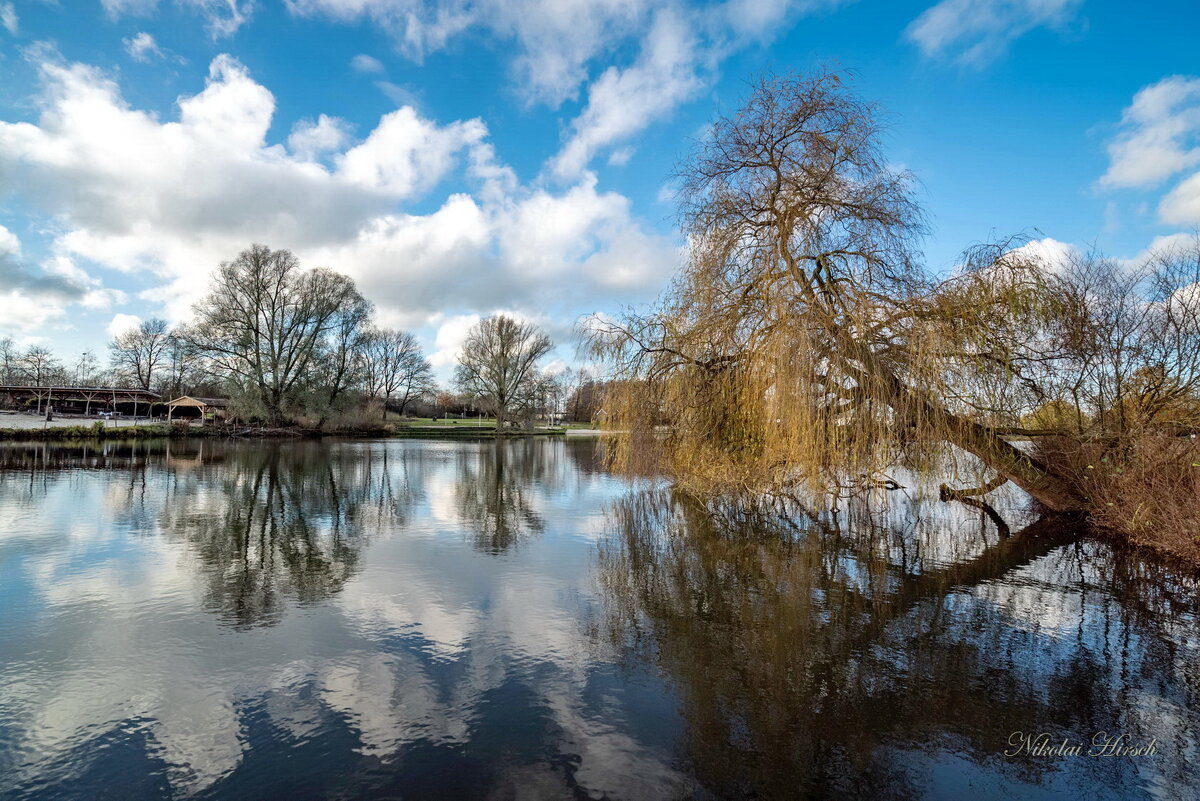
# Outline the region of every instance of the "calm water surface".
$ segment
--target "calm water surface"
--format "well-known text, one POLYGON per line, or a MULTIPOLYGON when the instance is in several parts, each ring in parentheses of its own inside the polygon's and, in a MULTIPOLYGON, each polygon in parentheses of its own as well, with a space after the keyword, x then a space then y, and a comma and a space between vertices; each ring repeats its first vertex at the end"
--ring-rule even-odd
MULTIPOLYGON (((438 441, 0 445, 0 799, 333 798, 985 798, 1200 799, 1200 643, 1196 578, 1049 525, 1005 538, 969 510, 904 495, 889 512, 858 505, 813 517, 734 507, 707 511, 656 483, 627 484, 603 471, 596 440, 492 442, 438 441), (1007 754, 1014 731, 1085 744, 1102 730, 1156 750, 1146 757, 1007 754)), ((1016 533, 1022 521, 1016 507, 1004 509, 1016 533)))

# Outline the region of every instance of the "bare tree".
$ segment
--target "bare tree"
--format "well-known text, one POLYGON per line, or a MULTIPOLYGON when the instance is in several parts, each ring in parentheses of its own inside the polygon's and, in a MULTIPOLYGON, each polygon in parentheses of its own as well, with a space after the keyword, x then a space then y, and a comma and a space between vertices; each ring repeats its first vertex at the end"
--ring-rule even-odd
POLYGON ((0 339, 0 383, 12 384, 20 379, 19 363, 20 357, 19 351, 11 337, 5 336, 0 339))
POLYGON ((384 419, 393 396, 398 399, 398 413, 402 415, 410 402, 434 388, 432 368, 412 333, 387 329, 374 329, 366 333, 362 350, 363 369, 369 395, 382 400, 384 419))
POLYGON ((586 369, 580 369, 575 374, 575 381, 571 384, 566 402, 566 413, 572 422, 592 422, 602 407, 603 383, 599 381, 586 369))
POLYGON ((189 340, 185 328, 178 328, 168 333, 168 345, 160 378, 159 390, 164 396, 177 397, 195 391, 195 387, 206 381, 210 377, 203 356, 189 340))
POLYGON ((360 298, 349 278, 325 269, 302 270, 298 261, 288 250, 274 250, 257 243, 239 254, 237 258, 221 265, 208 296, 195 306, 195 321, 186 331, 187 340, 221 372, 232 377, 259 402, 269 421, 275 426, 285 421, 287 405, 310 370, 325 337, 338 325, 339 313, 360 298))
POLYGON ((165 365, 169 347, 168 326, 165 320, 155 318, 140 323, 116 336, 109 345, 111 365, 116 375, 144 390, 150 390, 156 373, 165 365))
POLYGON ((480 399, 495 412, 497 430, 504 426, 510 410, 521 397, 530 393, 530 383, 538 379, 537 362, 553 348, 552 340, 531 323, 522 323, 504 315, 496 315, 483 320, 471 329, 462 350, 455 376, 456 383, 462 392, 480 399))
POLYGON ((363 357, 371 332, 369 327, 373 306, 360 295, 356 289, 346 295, 344 302, 335 314, 331 330, 326 342, 321 345, 322 353, 319 362, 319 374, 323 407, 321 423, 346 392, 363 378, 363 357))
POLYGON ((42 346, 35 345, 27 349, 21 356, 17 364, 17 370, 27 383, 36 386, 44 386, 56 383, 65 383, 65 375, 60 361, 54 356, 50 350, 42 346))
POLYGON ((101 377, 98 360, 92 351, 85 351, 80 356, 73 368, 71 379, 72 383, 82 386, 95 386, 101 383, 101 377))

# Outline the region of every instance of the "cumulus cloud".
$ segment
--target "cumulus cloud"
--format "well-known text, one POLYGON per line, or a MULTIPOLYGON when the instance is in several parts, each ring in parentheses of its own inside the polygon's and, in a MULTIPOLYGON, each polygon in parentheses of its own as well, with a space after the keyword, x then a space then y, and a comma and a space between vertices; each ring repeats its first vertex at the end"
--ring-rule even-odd
POLYGON ((342 119, 321 114, 316 122, 303 120, 295 124, 287 141, 289 150, 301 159, 311 161, 321 154, 339 150, 349 141, 352 129, 349 123, 342 119))
MULTIPOLYGON (((1200 78, 1189 76, 1170 76, 1140 90, 1123 112, 1118 132, 1108 146, 1109 168, 1100 180, 1100 186, 1106 188, 1152 188, 1200 164, 1200 78)), ((1159 205, 1159 216, 1167 223, 1195 225, 1200 224, 1200 172, 1187 176, 1168 192, 1159 205)))
POLYGON ((1062 273, 1072 262, 1080 257, 1080 251, 1076 246, 1048 237, 1036 240, 1032 240, 1013 250, 1012 253, 1039 265, 1041 269, 1051 273, 1062 273))
POLYGON ((437 321, 438 325, 433 352, 430 356, 430 362, 436 368, 451 366, 455 364, 470 331, 483 318, 478 314, 453 315, 446 319, 437 321))
POLYGON ((121 334, 126 332, 141 325, 143 321, 139 316, 123 313, 116 313, 105 329, 110 338, 115 338, 121 334))
POLYGON ((1200 163, 1200 78, 1184 76, 1171 76, 1140 90, 1123 112, 1119 134, 1109 145, 1110 166, 1100 182, 1104 185, 1118 187, 1145 186, 1153 185, 1187 168, 1200 163))
MULTIPOLYGON (((511 169, 498 160, 483 120, 433 121, 407 106, 387 114, 358 142, 344 122, 328 115, 294 124, 285 144, 269 141, 276 100, 239 62, 226 54, 213 59, 204 89, 179 100, 177 120, 131 108, 113 81, 92 66, 64 63, 50 53, 40 64, 43 85, 37 122, 0 122, 0 193, 17 193, 24 204, 57 221, 51 248, 67 262, 151 276, 152 286, 140 295, 171 320, 185 319, 215 267, 254 241, 291 249, 307 264, 328 266, 351 275, 377 307, 385 325, 438 326, 445 316, 489 313, 497 308, 536 309, 547 314, 573 318, 579 303, 593 308, 615 297, 631 302, 655 292, 679 260, 676 242, 644 229, 621 194, 602 191, 591 173, 561 191, 522 186, 511 169), (460 186, 440 199, 427 197, 451 179, 460 186), (412 214, 405 206, 421 199, 431 210, 412 214)), ((91 280, 81 270, 74 285, 91 280)))
MULTIPOLYGON (((693 98, 714 81, 718 65, 732 53, 751 44, 763 43, 782 32, 801 14, 838 5, 842 0, 728 0, 694 8, 674 3, 655 3, 648 0, 481 0, 471 3, 436 3, 429 0, 287 0, 291 13, 350 23, 365 20, 389 32, 401 54, 418 61, 466 31, 481 28, 500 40, 514 43, 508 69, 519 92, 527 103, 557 107, 586 88, 587 103, 581 115, 570 124, 566 144, 549 166, 552 173, 571 180, 579 175, 598 152, 619 144, 651 124, 669 115, 679 104, 693 98), (610 67, 593 77, 591 69, 600 57, 626 48, 637 54, 632 64, 610 67)), ((618 149, 614 155, 617 164, 628 157, 628 150, 618 149)), ((365 72, 374 67, 373 60, 355 66, 365 72)))
POLYGON ((365 141, 349 150, 338 159, 340 174, 353 183, 368 189, 378 190, 399 197, 409 197, 427 190, 438 183, 452 167, 457 153, 481 142, 487 134, 487 127, 478 119, 452 123, 444 128, 420 117, 412 107, 405 107, 385 115, 365 141))
POLYGON ((1061 28, 1074 19, 1084 0, 943 0, 927 9, 908 26, 904 35, 927 57, 946 57, 968 66, 982 66, 1002 54, 1012 41, 1039 27, 1061 28))
POLYGON ((42 261, 38 270, 27 265, 18 236, 0 224, 0 327, 24 331, 30 331, 63 317, 68 305, 76 304, 89 308, 104 308, 123 299, 121 293, 107 289, 76 266, 69 257, 59 254, 42 261))
POLYGON ((151 34, 144 32, 140 32, 131 37, 124 38, 122 41, 127 54, 136 61, 147 63, 153 60, 163 58, 164 54, 151 34))
POLYGON ((1183 225, 1200 225, 1200 173, 1196 173, 1183 181, 1165 196, 1159 206, 1160 217, 1167 223, 1183 225))

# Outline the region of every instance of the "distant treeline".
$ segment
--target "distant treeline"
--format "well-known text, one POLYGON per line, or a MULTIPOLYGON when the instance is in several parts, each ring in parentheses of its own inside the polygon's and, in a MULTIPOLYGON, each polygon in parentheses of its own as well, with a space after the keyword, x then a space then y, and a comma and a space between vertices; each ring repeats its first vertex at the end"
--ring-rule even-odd
POLYGON ((430 364, 413 334, 376 325, 374 306, 363 297, 351 279, 326 268, 303 269, 293 253, 255 244, 220 266, 206 295, 194 305, 190 321, 172 328, 162 319, 146 320, 118 334, 108 345, 106 364, 91 350, 68 366, 41 344, 19 350, 11 338, 0 338, 0 384, 135 387, 159 393, 165 399, 184 396, 229 398, 229 419, 272 426, 353 427, 394 414, 426 416, 479 413, 497 416, 500 427, 540 418, 590 420, 598 408, 596 382, 586 371, 564 370, 550 373, 538 366, 553 344, 535 325, 499 315, 482 320, 467 336, 452 389, 437 387, 430 364))

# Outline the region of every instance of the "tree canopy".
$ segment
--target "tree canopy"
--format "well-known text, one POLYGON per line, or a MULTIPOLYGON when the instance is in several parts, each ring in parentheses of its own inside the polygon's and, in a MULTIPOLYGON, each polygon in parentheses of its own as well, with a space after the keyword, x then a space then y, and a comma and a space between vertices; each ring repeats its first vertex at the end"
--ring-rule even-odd
POLYGON ((830 492, 904 462, 919 466, 952 453, 970 454, 983 491, 1011 480, 1053 510, 1075 510, 1086 506, 1086 492, 1071 469, 1011 440, 1014 433, 1110 438, 1121 434, 1115 415, 1136 398, 1148 398, 1130 382, 1140 374, 1163 403, 1196 390, 1200 319, 1200 250, 1161 254, 1138 272, 1088 254, 1053 263, 1016 241, 971 248, 954 274, 940 277, 921 267, 920 241, 926 226, 909 174, 892 166, 881 151, 881 112, 853 92, 843 73, 822 73, 762 79, 739 112, 718 121, 681 170, 682 224, 690 245, 687 262, 655 308, 617 320, 595 319, 588 326, 592 350, 607 361, 616 380, 606 404, 610 425, 630 432, 615 451, 617 461, 631 467, 649 459, 695 489, 808 487, 830 492), (1021 421, 1055 399, 1078 411, 1076 427, 1017 432, 1021 421))
POLYGON ((482 320, 471 329, 463 346, 455 376, 456 382, 462 392, 478 399, 495 413, 497 429, 503 428, 511 410, 522 405, 532 405, 531 398, 539 393, 540 376, 536 364, 553 346, 553 342, 532 323, 518 321, 505 315, 496 315, 482 320))

